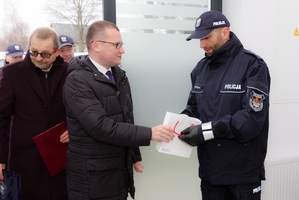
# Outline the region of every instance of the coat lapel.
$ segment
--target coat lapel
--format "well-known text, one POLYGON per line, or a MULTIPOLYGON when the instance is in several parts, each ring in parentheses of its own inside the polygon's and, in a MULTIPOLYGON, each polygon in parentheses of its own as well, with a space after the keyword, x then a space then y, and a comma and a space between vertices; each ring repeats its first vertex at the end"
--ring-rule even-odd
MULTIPOLYGON (((24 60, 20 66, 24 74, 31 86, 36 92, 39 97, 46 103, 46 94, 41 84, 39 76, 37 75, 36 68, 32 62, 29 54, 27 54, 24 59, 24 60)), ((58 85, 65 67, 62 67, 57 65, 62 65, 63 61, 61 57, 57 57, 53 64, 52 68, 54 69, 51 78, 50 85, 51 83, 50 99, 51 99, 58 85)))
POLYGON ((29 83, 31 86, 36 92, 39 97, 45 102, 46 102, 46 96, 45 91, 44 91, 40 82, 39 76, 37 74, 35 67, 30 58, 30 55, 27 53, 25 57, 23 62, 21 63, 20 67, 29 83))
POLYGON ((53 64, 52 69, 53 67, 53 73, 51 75, 51 79, 50 83, 51 83, 50 99, 52 99, 52 97, 58 86, 60 81, 61 81, 61 77, 64 71, 65 73, 66 71, 63 64, 64 63, 61 57, 57 57, 54 63, 53 64))

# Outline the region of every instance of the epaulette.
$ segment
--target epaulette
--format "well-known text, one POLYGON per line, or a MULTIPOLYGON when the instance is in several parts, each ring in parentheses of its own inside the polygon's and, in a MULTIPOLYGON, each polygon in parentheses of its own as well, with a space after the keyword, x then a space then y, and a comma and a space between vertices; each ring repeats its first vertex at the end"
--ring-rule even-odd
POLYGON ((247 54, 249 54, 257 58, 258 59, 264 60, 260 57, 260 56, 256 54, 249 50, 244 49, 244 52, 247 54))

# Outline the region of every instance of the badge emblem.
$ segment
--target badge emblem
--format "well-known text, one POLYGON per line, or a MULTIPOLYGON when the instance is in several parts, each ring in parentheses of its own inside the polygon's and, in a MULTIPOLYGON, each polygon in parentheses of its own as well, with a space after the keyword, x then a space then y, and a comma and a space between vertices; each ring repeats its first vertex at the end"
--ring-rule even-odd
POLYGON ((199 27, 201 23, 201 18, 199 18, 196 20, 195 27, 195 28, 199 27))
POLYGON ((249 101, 249 104, 252 109, 256 112, 261 111, 263 108, 263 101, 265 98, 266 97, 262 94, 258 94, 253 91, 249 94, 251 94, 249 101))

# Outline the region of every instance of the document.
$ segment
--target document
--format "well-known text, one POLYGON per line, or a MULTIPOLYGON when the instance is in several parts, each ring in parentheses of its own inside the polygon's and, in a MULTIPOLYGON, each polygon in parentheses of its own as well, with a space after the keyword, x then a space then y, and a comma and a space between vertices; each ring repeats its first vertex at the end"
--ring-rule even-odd
POLYGON ((156 148, 159 152, 187 158, 189 158, 191 154, 193 147, 182 141, 178 138, 178 136, 183 129, 190 127, 188 126, 198 125, 202 123, 199 119, 190 117, 186 115, 171 113, 173 112, 166 112, 166 113, 163 124, 168 125, 172 127, 174 131, 175 137, 173 140, 168 143, 162 142, 157 142, 156 148))
POLYGON ((62 122, 34 137, 33 139, 45 164, 51 175, 52 176, 62 171, 66 168, 66 156, 68 145, 67 143, 61 143, 60 141, 60 137, 67 129, 65 122, 62 122))

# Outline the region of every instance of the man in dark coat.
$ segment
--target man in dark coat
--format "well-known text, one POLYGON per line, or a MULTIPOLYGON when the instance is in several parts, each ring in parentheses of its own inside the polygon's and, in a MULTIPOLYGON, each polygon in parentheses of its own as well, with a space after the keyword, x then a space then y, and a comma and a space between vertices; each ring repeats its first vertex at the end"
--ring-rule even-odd
MULTIPOLYGON (((51 200, 66 199, 67 197, 65 170, 52 177, 49 173, 32 138, 48 129, 65 120, 65 110, 62 98, 62 89, 67 73, 67 65, 61 57, 57 57, 59 44, 57 35, 53 29, 46 27, 42 27, 35 30, 31 35, 29 41, 28 51, 23 61, 7 65, 2 70, 2 76, 0 80, 0 161, 0 169, 8 168, 7 169, 21 174, 22 200, 51 200), (9 153, 8 162, 6 166, 6 154, 5 150, 7 129, 9 125, 11 126, 9 153)), ((69 142, 67 130, 62 136, 60 142, 69 142)), ((0 171, 0 180, 3 179, 2 169, 0 171)))
POLYGON ((169 142, 174 136, 173 131, 170 126, 162 125, 152 128, 134 125, 133 110, 133 106, 130 87, 125 71, 118 67, 121 61, 122 55, 124 51, 122 40, 119 30, 114 24, 106 21, 97 21, 90 25, 87 33, 86 40, 89 56, 74 57, 69 64, 68 74, 63 91, 63 95, 66 108, 68 126, 70 137, 70 142, 67 155, 67 178, 68 194, 70 199, 125 200, 129 192, 132 198, 134 198, 133 165, 137 172, 142 172, 143 166, 141 162, 141 156, 138 146, 144 145, 149 145, 151 140, 169 142))

